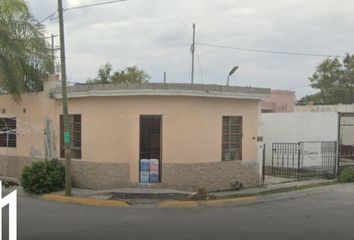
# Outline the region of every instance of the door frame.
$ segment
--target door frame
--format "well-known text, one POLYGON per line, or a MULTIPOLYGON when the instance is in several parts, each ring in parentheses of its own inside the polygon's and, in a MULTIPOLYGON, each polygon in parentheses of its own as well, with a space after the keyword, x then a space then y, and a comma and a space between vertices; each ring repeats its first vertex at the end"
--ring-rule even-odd
POLYGON ((162 144, 163 136, 162 138, 163 132, 163 115, 161 114, 140 114, 139 117, 139 155, 138 159, 139 171, 139 183, 141 183, 141 165, 140 161, 141 157, 141 138, 142 122, 144 117, 154 117, 159 118, 160 122, 160 148, 159 167, 159 182, 157 183, 162 183, 162 159, 163 153, 162 148, 163 142, 162 144))

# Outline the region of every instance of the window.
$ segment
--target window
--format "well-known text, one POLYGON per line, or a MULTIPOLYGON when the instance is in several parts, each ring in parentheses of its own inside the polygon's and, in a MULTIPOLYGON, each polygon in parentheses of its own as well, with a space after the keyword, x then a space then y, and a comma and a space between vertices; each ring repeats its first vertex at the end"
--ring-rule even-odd
MULTIPOLYGON (((74 115, 69 115, 69 122, 71 141, 71 157, 74 159, 81 159, 81 116, 80 114, 76 114, 74 115)), ((64 131, 63 116, 61 114, 60 119, 60 157, 63 158, 65 157, 64 133, 64 131)))
POLYGON ((222 160, 228 161, 231 160, 241 160, 242 158, 242 116, 223 116, 222 123, 222 160))
POLYGON ((0 118, 0 147, 7 147, 16 148, 17 144, 17 141, 16 118, 0 118))

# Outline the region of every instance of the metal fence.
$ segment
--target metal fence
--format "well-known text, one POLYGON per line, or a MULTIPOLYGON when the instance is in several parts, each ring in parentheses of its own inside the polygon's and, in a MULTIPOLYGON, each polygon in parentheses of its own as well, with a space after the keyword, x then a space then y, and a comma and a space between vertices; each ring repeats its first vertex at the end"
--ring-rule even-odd
POLYGON ((323 141, 321 142, 310 142, 288 143, 273 143, 272 148, 271 161, 263 160, 263 175, 267 175, 283 177, 298 178, 308 178, 325 176, 327 177, 336 175, 337 151, 337 142, 331 142, 323 141))
POLYGON ((354 113, 340 113, 339 116, 339 149, 339 166, 342 167, 349 165, 354 165, 354 113))

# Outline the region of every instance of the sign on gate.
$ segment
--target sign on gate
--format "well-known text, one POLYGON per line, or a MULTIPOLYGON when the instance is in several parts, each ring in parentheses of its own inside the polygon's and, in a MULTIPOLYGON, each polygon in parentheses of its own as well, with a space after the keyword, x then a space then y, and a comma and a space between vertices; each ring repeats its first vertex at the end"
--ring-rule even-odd
POLYGON ((2 240, 2 209, 6 206, 8 205, 9 207, 9 240, 17 240, 17 190, 15 190, 3 198, 2 197, 2 183, 0 180, 0 240, 2 240))
POLYGON ((306 142, 306 144, 302 144, 302 166, 304 167, 317 166, 321 166, 322 162, 322 149, 321 151, 322 143, 320 142, 306 142))

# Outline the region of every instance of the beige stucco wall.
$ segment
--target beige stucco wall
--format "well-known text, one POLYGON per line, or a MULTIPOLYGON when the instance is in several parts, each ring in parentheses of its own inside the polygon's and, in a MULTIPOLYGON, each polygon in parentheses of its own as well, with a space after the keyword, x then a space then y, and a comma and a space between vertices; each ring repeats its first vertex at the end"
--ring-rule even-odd
MULTIPOLYGON (((80 161, 102 163, 121 163, 130 168, 130 173, 126 174, 132 184, 139 182, 139 116, 145 114, 157 114, 162 115, 162 164, 167 163, 191 163, 195 164, 202 163, 216 163, 221 161, 222 116, 232 115, 243 116, 243 161, 257 161, 257 124, 259 119, 260 105, 259 100, 249 100, 199 97, 163 96, 122 96, 118 97, 93 97, 70 99, 69 106, 70 114, 82 114, 82 160, 73 160, 80 161)), ((16 116, 19 130, 24 130, 17 138, 17 148, 0 148, 0 155, 28 157, 44 157, 44 140, 45 118, 49 118, 53 121, 56 138, 56 149, 59 154, 59 116, 61 112, 61 100, 50 99, 46 93, 22 94, 22 101, 18 103, 14 102, 11 96, 0 96, 0 109, 5 108, 7 115, 16 116), (25 114, 23 108, 27 109, 25 114)), ((77 175, 84 169, 78 165, 77 175)))
MULTIPOLYGON (((157 114, 162 115, 162 163, 187 163, 210 162, 221 162, 222 116, 233 115, 243 115, 243 161, 252 160, 257 160, 257 132, 258 108, 259 102, 254 100, 242 100, 215 98, 182 97, 137 96, 133 97, 98 97, 71 99, 69 113, 82 115, 82 160, 97 162, 130 162, 130 181, 136 184, 139 180, 139 116, 145 114, 157 114)), ((60 102, 56 102, 57 113, 55 121, 59 121, 60 102)))
POLYGON ((25 157, 29 156, 34 157, 44 157, 45 151, 44 145, 45 119, 47 118, 51 119, 55 113, 54 104, 55 102, 49 98, 47 93, 43 92, 38 93, 26 93, 21 95, 21 101, 16 102, 11 95, 4 95, 0 96, 0 117, 16 117, 17 123, 17 130, 18 134, 17 139, 17 148, 8 148, 0 147, 0 155, 18 156, 25 157), (4 108, 5 113, 2 112, 4 108))

